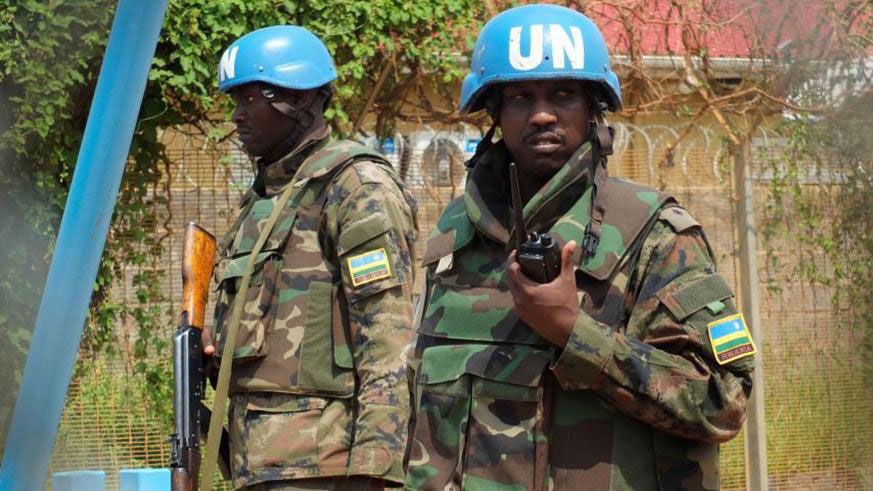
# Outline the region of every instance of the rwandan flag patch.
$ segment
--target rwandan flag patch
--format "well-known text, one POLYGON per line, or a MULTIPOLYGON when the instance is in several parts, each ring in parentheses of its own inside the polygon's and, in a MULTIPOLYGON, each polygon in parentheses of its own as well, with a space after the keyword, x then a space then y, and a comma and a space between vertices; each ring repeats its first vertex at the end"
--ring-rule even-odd
POLYGON ((390 265, 384 248, 380 248, 363 254, 354 256, 347 259, 352 282, 355 288, 374 281, 392 276, 390 265))
POLYGON ((752 355, 757 352, 750 333, 745 322, 742 314, 735 314, 708 324, 708 330, 712 349, 719 364, 723 365, 738 359, 752 355))

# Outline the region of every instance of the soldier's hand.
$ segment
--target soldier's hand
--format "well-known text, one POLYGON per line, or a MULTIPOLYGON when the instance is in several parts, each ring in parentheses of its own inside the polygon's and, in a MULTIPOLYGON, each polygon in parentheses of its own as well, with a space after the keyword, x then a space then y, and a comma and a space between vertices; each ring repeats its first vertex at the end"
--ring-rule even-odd
POLYGON ((215 347, 212 340, 211 328, 205 326, 202 330, 201 339, 202 337, 203 353, 208 357, 212 357, 215 353, 215 347))
POLYGON ((213 343, 211 329, 208 327, 204 327, 202 331, 201 338, 203 346, 203 363, 204 373, 209 380, 212 387, 215 388, 217 384, 217 378, 219 365, 217 357, 215 356, 216 349, 213 343))
POLYGON ((513 309, 517 315, 542 337, 559 347, 565 347, 578 316, 579 308, 574 269, 571 258, 576 249, 576 241, 570 241, 561 250, 561 271, 558 277, 550 283, 541 284, 528 278, 522 273, 520 265, 516 260, 517 251, 512 251, 507 261, 507 276, 514 303, 513 309))

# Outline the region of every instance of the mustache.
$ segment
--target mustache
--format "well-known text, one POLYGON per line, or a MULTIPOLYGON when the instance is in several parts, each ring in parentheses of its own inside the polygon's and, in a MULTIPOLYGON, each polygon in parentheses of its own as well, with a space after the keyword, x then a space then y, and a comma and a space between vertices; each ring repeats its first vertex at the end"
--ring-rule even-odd
POLYGON ((563 131, 555 129, 556 130, 546 130, 539 128, 525 132, 522 136, 522 141, 529 144, 534 142, 543 140, 547 141, 562 142, 564 141, 565 135, 563 131))

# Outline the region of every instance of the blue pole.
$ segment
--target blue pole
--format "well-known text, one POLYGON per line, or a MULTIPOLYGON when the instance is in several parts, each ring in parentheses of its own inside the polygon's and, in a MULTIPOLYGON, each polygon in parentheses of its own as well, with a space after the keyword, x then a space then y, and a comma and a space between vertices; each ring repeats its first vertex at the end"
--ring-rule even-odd
POLYGON ((0 471, 0 491, 42 491, 66 396, 101 254, 103 250, 147 79, 168 0, 119 0, 84 134, 53 257, 36 322, 33 337, 11 423, 0 471))

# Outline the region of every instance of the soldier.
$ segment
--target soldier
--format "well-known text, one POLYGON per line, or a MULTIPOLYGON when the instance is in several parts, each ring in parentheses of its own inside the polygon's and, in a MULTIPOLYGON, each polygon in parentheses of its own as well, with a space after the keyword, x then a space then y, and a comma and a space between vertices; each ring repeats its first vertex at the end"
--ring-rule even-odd
POLYGON ((233 483, 236 489, 267 490, 306 489, 379 489, 404 482, 402 462, 407 436, 409 405, 402 351, 408 343, 412 317, 413 243, 416 230, 414 201, 403 189, 391 165, 380 155, 352 141, 333 141, 323 114, 333 94, 331 83, 336 77, 333 61, 324 44, 308 30, 294 26, 275 26, 253 31, 234 42, 223 54, 219 65, 219 89, 233 97, 237 105, 232 117, 240 140, 248 153, 258 158, 255 181, 242 200, 239 217, 223 240, 216 268, 219 295, 215 312, 216 345, 204 348, 207 355, 221 352, 237 295, 246 295, 234 343, 231 369, 229 423, 233 483), (250 255, 257 255, 249 285, 240 285, 250 255))
POLYGON ((505 11, 483 26, 472 55, 471 69, 462 86, 461 114, 487 109, 503 138, 492 144, 493 126, 470 161, 465 195, 449 204, 431 234, 423 260, 427 274, 414 357, 410 357, 415 403, 406 486, 410 489, 636 489, 715 489, 719 487, 718 445, 740 432, 750 392, 754 347, 727 283, 715 270, 714 256, 699 223, 669 195, 606 175, 606 158, 611 152, 611 135, 602 113, 621 109, 620 87, 600 31, 585 15, 555 5, 528 5, 505 11), (559 276, 541 285, 523 274, 516 257, 508 163, 515 162, 520 172, 526 229, 548 233, 561 244, 559 276))

